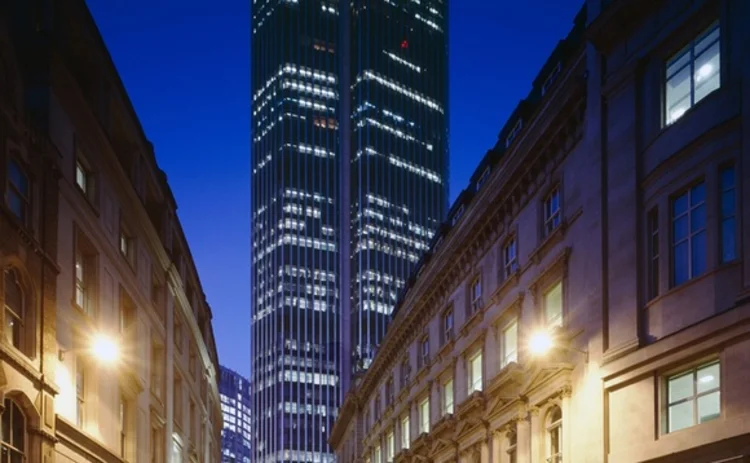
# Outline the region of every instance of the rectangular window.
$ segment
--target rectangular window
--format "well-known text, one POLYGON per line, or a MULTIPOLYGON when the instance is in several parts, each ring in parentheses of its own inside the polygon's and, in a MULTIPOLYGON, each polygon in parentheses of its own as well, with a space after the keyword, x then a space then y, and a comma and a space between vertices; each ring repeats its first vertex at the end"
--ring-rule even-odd
POLYGON ((453 337, 454 321, 453 310, 452 308, 445 311, 442 318, 443 333, 443 344, 451 340, 453 337))
POLYGON ((561 218, 560 187, 555 187, 547 196, 543 202, 544 222, 544 230, 545 236, 547 236, 560 226, 561 218))
POLYGON ((79 308, 80 308, 87 314, 91 315, 90 310, 88 287, 88 274, 87 276, 88 266, 82 251, 78 249, 75 254, 75 277, 76 281, 75 290, 75 301, 79 308))
POLYGON ((476 391, 481 391, 483 386, 482 381, 482 354, 481 350, 469 359, 469 394, 470 394, 476 391))
POLYGON ((410 445, 410 419, 408 414, 402 418, 401 423, 401 449, 409 449, 410 445))
POLYGON ((420 344, 420 363, 419 367, 420 369, 428 365, 430 360, 429 337, 425 336, 422 340, 420 344))
POLYGON ((16 160, 11 159, 8 163, 8 168, 6 190, 6 203, 11 212, 25 225, 28 225, 30 205, 30 182, 26 172, 16 160))
POLYGON ((394 385, 393 376, 391 376, 386 383, 386 404, 391 406, 394 402, 394 385))
POLYGON ((86 161, 79 156, 76 160, 75 171, 75 185, 89 201, 93 201, 95 192, 94 176, 92 171, 86 161))
POLYGON ((723 169, 720 173, 720 186, 721 190, 720 194, 721 224, 721 260, 723 264, 737 259, 736 230, 736 197, 735 168, 732 166, 723 169))
POLYGON ((517 243, 515 237, 513 237, 507 240, 503 248, 503 260, 504 272, 503 276, 505 280, 512 275, 518 270, 517 249, 517 243))
POLYGON ((516 123, 513 128, 509 134, 506 138, 505 147, 508 148, 510 147, 517 136, 521 131, 523 127, 523 120, 519 119, 516 123))
POLYGON ((386 459, 387 463, 392 463, 394 458, 395 452, 395 442, 394 435, 393 431, 389 431, 386 437, 386 459))
POLYGON ((382 463, 381 456, 381 449, 380 445, 377 445, 374 450, 374 452, 373 459, 374 463, 382 463))
POLYGON ((712 92, 720 88, 721 81, 720 70, 720 31, 719 24, 715 23, 697 38, 689 43, 684 49, 677 53, 666 62, 665 81, 665 125, 670 125, 679 119, 685 112, 712 92))
POLYGON ((481 278, 477 278, 472 281, 470 288, 471 304, 471 314, 476 313, 482 306, 482 291, 481 278))
POLYGON ((476 183, 476 190, 479 191, 481 187, 487 179, 489 176, 490 172, 490 168, 488 167, 484 169, 484 170, 479 178, 476 183))
POLYGON ((76 423, 79 428, 83 428, 85 421, 85 367, 83 362, 80 358, 76 360, 76 375, 75 379, 76 391, 76 423))
POLYGON ((544 307, 545 323, 547 327, 559 327, 563 325, 563 300, 562 283, 558 282, 545 293, 543 299, 544 307))
POLYGON ((667 432, 672 432, 686 428, 718 418, 721 414, 720 391, 720 362, 714 362, 667 378, 667 432))
POLYGON ((648 299, 650 300, 656 297, 659 293, 659 225, 658 208, 654 207, 649 213, 647 218, 648 236, 648 299))
POLYGON ((411 369, 408 357, 403 360, 401 367, 401 388, 405 387, 409 382, 411 369))
POLYGON ((454 414, 454 392, 453 379, 448 379, 443 385, 442 391, 443 393, 443 415, 454 414))
POLYGON ((429 396, 419 403, 419 415, 420 419, 419 421, 420 429, 420 433, 430 433, 430 405, 429 396))
POLYGON ((120 455, 122 458, 126 458, 127 444, 127 403, 125 398, 121 393, 119 401, 119 420, 120 440, 119 444, 120 455))
POLYGON ((502 334, 502 366, 503 368, 514 362, 517 362, 518 346, 518 325, 515 320, 504 328, 502 334))
POLYGON ((672 265, 673 285, 677 286, 703 274, 706 270, 707 263, 706 254, 707 250, 706 237, 706 211, 705 200, 706 196, 705 183, 701 182, 683 193, 672 200, 672 265))
POLYGON ((119 243, 119 249, 122 256, 126 258, 131 264, 134 262, 134 240, 130 234, 125 229, 121 228, 120 232, 119 243))

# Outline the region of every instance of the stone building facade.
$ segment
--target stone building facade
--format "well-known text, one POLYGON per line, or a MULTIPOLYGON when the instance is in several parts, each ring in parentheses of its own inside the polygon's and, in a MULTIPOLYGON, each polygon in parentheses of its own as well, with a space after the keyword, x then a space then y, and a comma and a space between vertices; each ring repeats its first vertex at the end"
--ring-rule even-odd
POLYGON ((556 48, 535 81, 530 95, 519 105, 452 208, 448 219, 406 289, 371 369, 358 379, 342 407, 330 441, 340 462, 497 462, 501 463, 618 462, 750 462, 750 402, 746 395, 750 366, 750 268, 745 226, 750 220, 750 190, 743 184, 750 176, 750 85, 749 34, 750 4, 739 0, 609 0, 589 0, 576 18, 573 30, 556 48))
POLYGON ((0 177, 4 191, 0 214, 0 255, 3 334, 0 341, 0 400, 3 404, 1 462, 89 462, 212 463, 220 461, 221 414, 218 387, 218 362, 209 307, 176 212, 176 203, 97 29, 83 0, 30 2, 12 0, 0 6, 0 106, 0 177), (102 339, 119 351, 116 358, 100 359, 102 339))

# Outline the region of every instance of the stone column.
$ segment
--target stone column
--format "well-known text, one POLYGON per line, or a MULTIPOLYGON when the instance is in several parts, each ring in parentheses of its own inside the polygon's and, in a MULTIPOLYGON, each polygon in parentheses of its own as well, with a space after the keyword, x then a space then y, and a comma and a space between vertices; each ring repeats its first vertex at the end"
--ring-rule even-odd
POLYGON ((492 433, 488 430, 486 433, 485 439, 480 443, 480 463, 493 463, 493 454, 491 453, 492 433))
POLYGON ((560 406, 562 414, 562 445, 563 461, 574 461, 576 457, 572 445, 572 425, 573 421, 570 413, 571 409, 571 399, 572 391, 570 386, 565 386, 560 390, 561 402, 560 406))
POLYGON ((544 426, 543 419, 539 412, 538 408, 534 407, 528 411, 528 420, 520 420, 518 424, 519 434, 519 462, 529 463, 543 461, 544 455, 544 426), (524 428, 524 446, 521 445, 522 428, 524 428), (522 448, 528 453, 523 456, 520 451, 522 448))
POLYGON ((490 437, 491 439, 491 452, 490 461, 493 463, 504 463, 503 453, 502 455, 503 448, 502 441, 504 433, 498 430, 499 431, 492 432, 490 437))

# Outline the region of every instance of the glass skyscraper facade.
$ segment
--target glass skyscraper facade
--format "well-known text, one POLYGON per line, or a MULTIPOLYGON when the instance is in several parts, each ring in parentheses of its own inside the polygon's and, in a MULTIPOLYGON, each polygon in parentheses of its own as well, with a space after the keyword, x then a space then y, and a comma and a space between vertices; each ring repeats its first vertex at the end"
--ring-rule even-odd
POLYGON ((447 0, 253 0, 251 53, 252 127, 252 351, 254 462, 330 462, 334 460, 326 441, 353 372, 368 366, 407 278, 429 243, 447 208, 448 146, 447 0))
POLYGON ((222 455, 221 463, 249 463, 253 461, 251 449, 252 434, 251 429, 251 411, 252 407, 250 382, 239 374, 228 368, 221 366, 219 386, 223 424, 221 435, 222 455))

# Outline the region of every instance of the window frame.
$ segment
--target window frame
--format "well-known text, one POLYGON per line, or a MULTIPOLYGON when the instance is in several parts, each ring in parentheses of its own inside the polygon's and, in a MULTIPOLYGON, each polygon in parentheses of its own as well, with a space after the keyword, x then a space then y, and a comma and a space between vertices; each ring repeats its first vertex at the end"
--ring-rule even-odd
POLYGON ((672 288, 683 285, 705 274, 708 270, 708 230, 709 226, 708 219, 708 182, 703 176, 669 197, 670 211, 670 283, 672 288), (704 255, 705 267, 701 273, 695 273, 693 266, 693 239, 700 234, 704 234, 705 245, 703 249, 704 255), (677 267, 675 261, 677 257, 676 248, 684 242, 687 246, 687 278, 683 281, 678 282, 676 273, 677 267), (694 233, 692 230, 693 212, 701 207, 705 208, 703 227, 694 233), (686 237, 677 241, 675 235, 675 222, 683 217, 687 219, 686 237), (675 216, 675 204, 682 196, 686 196, 687 205, 685 211, 675 216), (692 199, 693 193, 698 186, 703 186, 703 199, 698 204, 694 204, 692 199))
POLYGON ((662 104, 662 115, 661 119, 662 127, 666 128, 674 124, 693 108, 710 95, 721 89, 724 76, 722 69, 723 65, 721 60, 723 47, 721 22, 717 19, 694 36, 676 52, 670 54, 663 62, 661 78, 662 104), (718 73, 718 86, 696 101, 695 63, 705 52, 718 43, 719 68, 718 73), (689 92, 688 97, 690 103, 684 111, 671 120, 669 112, 669 92, 668 88, 670 80, 686 69, 689 69, 689 92), (714 31, 718 31, 718 36, 710 42, 697 54, 695 52, 696 46, 711 35, 714 31), (680 67, 670 73, 669 67, 683 59, 686 55, 690 55, 688 61, 680 67))
POLYGON ((453 415, 455 411, 455 384, 452 376, 442 382, 441 392, 442 410, 442 416, 453 415), (450 391, 450 402, 448 399, 448 391, 450 391))
POLYGON ((518 258, 518 244, 517 235, 514 233, 507 237, 503 244, 502 249, 503 278, 505 281, 518 271, 519 267, 518 258))
POLYGON ((421 399, 418 403, 419 429, 420 433, 421 434, 425 433, 429 434, 431 425, 430 406, 430 399, 429 394, 421 399))
POLYGON ((541 297, 542 301, 542 310, 544 326, 548 328, 565 327, 565 289, 562 279, 557 279, 543 290, 541 297), (552 319, 548 318, 548 297, 558 285, 560 288, 560 306, 559 317, 552 319), (557 322, 558 318, 560 322, 557 322))
POLYGON ((403 415, 400 421, 401 445, 402 450, 409 450, 411 442, 410 423, 410 417, 408 412, 404 415, 403 415))
POLYGON ((660 293, 660 273, 659 269, 660 255, 660 246, 659 241, 660 237, 659 206, 653 206, 648 212, 646 217, 647 231, 647 302, 655 299, 660 293))
POLYGON ((26 333, 27 326, 26 319, 28 312, 26 291, 17 268, 11 266, 4 269, 3 276, 4 292, 3 296, 4 320, 5 326, 3 327, 8 343, 20 352, 25 352, 27 338, 26 333), (8 278, 13 279, 14 286, 18 289, 19 295, 19 307, 15 308, 8 305, 8 287, 9 283, 8 278), (9 316, 13 321, 17 322, 17 327, 14 323, 14 328, 11 334, 11 339, 8 339, 8 328, 9 316))
POLYGON ((483 304, 483 296, 482 279, 481 274, 476 276, 470 281, 469 288, 469 304, 470 315, 473 315, 477 313, 482 310, 483 304))
POLYGON ((691 366, 663 376, 662 378, 663 398, 663 434, 670 434, 695 427, 701 424, 721 418, 724 412, 724 408, 722 400, 722 389, 724 368, 722 368, 722 360, 719 358, 714 358, 709 360, 694 364, 691 366), (671 424, 669 417, 669 412, 671 407, 692 401, 693 420, 692 424, 675 430, 670 430, 671 424), (719 415, 718 416, 700 423, 698 400, 703 397, 710 395, 718 392, 719 398, 719 415), (678 400, 671 402, 669 398, 670 386, 670 381, 674 379, 681 378, 688 375, 692 375, 692 395, 683 399, 678 400), (718 386, 702 392, 698 392, 697 385, 699 371, 715 366, 718 366, 718 386))
POLYGON ((560 463, 563 461, 564 453, 563 430, 564 418, 561 407, 556 404, 550 407, 547 412, 545 422, 545 437, 546 445, 545 454, 547 455, 546 460, 549 463, 560 463), (553 414, 556 409, 560 412, 560 418, 553 421, 553 414), (555 453, 555 440, 557 444, 557 450, 555 453))
POLYGON ((467 376, 468 380, 468 394, 469 396, 475 392, 481 392, 484 388, 484 367, 483 350, 482 348, 478 348, 467 357, 468 372, 467 376), (478 378, 475 377, 475 366, 474 362, 479 358, 478 378))
POLYGON ((425 334, 419 341, 419 369, 427 367, 430 363, 430 347, 429 336, 425 334))
POLYGON ((24 227, 29 227, 31 223, 32 210, 31 210, 33 191, 33 186, 31 176, 30 177, 28 166, 17 157, 10 156, 6 163, 6 182, 4 194, 6 207, 16 219, 20 221, 24 227), (21 185, 16 185, 11 176, 11 166, 15 166, 22 178, 26 183, 26 192, 21 192, 21 185), (14 195, 20 202, 21 206, 20 217, 11 205, 11 195, 14 195))
POLYGON ((6 397, 4 400, 4 409, 1 415, 8 413, 9 415, 8 419, 9 423, 8 429, 4 431, 0 437, 0 448, 9 455, 20 455, 22 461, 26 462, 28 457, 27 452, 29 446, 28 425, 28 418, 22 406, 16 401, 6 397), (16 437, 13 432, 16 428, 23 429, 23 434, 21 437, 21 448, 17 447, 16 437), (18 414, 22 421, 22 426, 15 426, 15 420, 18 414))
POLYGON ((562 196, 562 185, 558 182, 549 189, 542 200, 543 237, 548 237, 561 227, 563 211, 562 196), (556 198, 556 203, 552 200, 556 198))
POLYGON ((441 318, 442 336, 443 336, 442 343, 444 345, 452 340, 454 336, 455 322, 454 311, 452 305, 443 311, 441 318))
POLYGON ((501 329, 501 370, 507 367, 512 363, 518 363, 519 347, 519 321, 517 317, 515 317, 507 322, 501 329), (512 354, 513 359, 509 360, 508 348, 506 344, 508 331, 513 327, 515 327, 515 347, 512 354))

